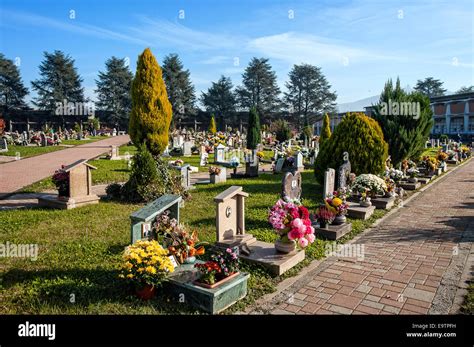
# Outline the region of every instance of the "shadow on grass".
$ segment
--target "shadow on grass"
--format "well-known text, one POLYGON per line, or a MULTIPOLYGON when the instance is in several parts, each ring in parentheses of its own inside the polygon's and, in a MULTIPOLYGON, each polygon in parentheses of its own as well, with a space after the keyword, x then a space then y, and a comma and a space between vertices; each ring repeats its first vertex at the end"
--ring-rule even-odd
POLYGON ((135 296, 133 288, 124 281, 118 278, 119 271, 98 268, 94 269, 57 269, 37 271, 28 271, 20 269, 13 269, 3 274, 3 286, 8 289, 18 284, 28 286, 18 299, 20 305, 28 305, 28 309, 38 310, 49 306, 65 310, 78 308, 87 311, 90 305, 113 303, 123 304, 130 308, 139 308, 145 306, 151 306, 162 313, 196 313, 196 310, 179 304, 178 299, 173 297, 165 284, 155 299, 146 302, 139 299, 135 296), (74 302, 70 302, 72 293, 74 297, 74 302))

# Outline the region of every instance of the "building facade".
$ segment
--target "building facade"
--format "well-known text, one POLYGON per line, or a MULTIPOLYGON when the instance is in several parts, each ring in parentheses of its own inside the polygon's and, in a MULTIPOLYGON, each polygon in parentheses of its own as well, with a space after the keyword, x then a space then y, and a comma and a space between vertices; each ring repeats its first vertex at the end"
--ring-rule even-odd
POLYGON ((438 135, 445 134, 451 137, 459 135, 464 138, 470 138, 474 137, 474 93, 462 93, 464 94, 459 94, 435 97, 431 98, 431 107, 433 112, 434 124, 432 131, 432 135, 438 135))

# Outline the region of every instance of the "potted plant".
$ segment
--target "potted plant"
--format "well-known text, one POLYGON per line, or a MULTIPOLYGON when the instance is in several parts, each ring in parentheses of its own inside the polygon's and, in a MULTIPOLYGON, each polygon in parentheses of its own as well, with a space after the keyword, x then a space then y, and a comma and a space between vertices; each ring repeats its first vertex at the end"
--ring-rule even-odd
POLYGON ((395 181, 389 177, 386 177, 385 180, 386 187, 385 194, 386 197, 391 197, 395 196, 395 181))
POLYGON ((69 173, 64 170, 64 165, 62 165, 61 169, 55 171, 55 172, 52 177, 52 180, 56 187, 58 191, 58 198, 62 198, 70 196, 69 195, 69 173))
POLYGON ((331 224, 335 217, 335 216, 334 212, 333 212, 324 205, 318 208, 314 216, 315 218, 318 222, 321 229, 328 229, 328 225, 331 224))
POLYGON ((370 207, 372 204, 371 199, 367 191, 361 193, 360 202, 359 201, 360 206, 365 207, 370 207))
POLYGON ((152 228, 153 233, 159 242, 164 245, 164 247, 168 249, 169 255, 173 255, 180 264, 187 263, 194 263, 197 256, 205 254, 204 242, 199 242, 197 231, 188 232, 183 225, 178 223, 176 219, 169 217, 169 209, 156 218, 152 228))
POLYGON ((311 221, 309 217, 309 211, 303 206, 299 206, 292 202, 286 202, 281 199, 279 199, 269 212, 268 219, 279 238, 275 242, 275 248, 278 252, 285 253, 289 253, 295 250, 297 242, 302 249, 306 247, 311 243, 313 243, 315 238, 314 233, 314 229, 311 225, 311 221))
POLYGON ((357 176, 354 183, 352 187, 353 191, 356 191, 360 193, 365 192, 369 194, 373 198, 379 195, 384 195, 387 188, 385 181, 381 178, 376 175, 370 174, 362 174, 357 176))
POLYGON ((128 280, 135 288, 137 296, 144 300, 148 300, 154 297, 157 288, 165 281, 168 274, 174 272, 174 266, 168 256, 168 251, 161 246, 156 240, 139 240, 134 244, 127 247, 123 255, 124 262, 121 267, 119 277, 128 280))
POLYGON ((193 266, 198 269, 200 276, 193 284, 208 288, 214 288, 228 281, 239 274, 239 266, 238 249, 227 248, 225 252, 217 252, 211 255, 211 259, 205 263, 198 263, 193 266))
POLYGON ((346 201, 346 195, 339 191, 335 191, 332 196, 325 199, 325 203, 326 207, 334 213, 335 217, 332 224, 336 225, 340 225, 346 222, 346 215, 348 207, 349 207, 346 201))
POLYGON ((233 174, 236 175, 237 173, 237 169, 240 163, 239 159, 235 156, 231 158, 228 164, 233 170, 233 174))
POLYGON ((419 170, 417 168, 413 167, 407 170, 407 174, 409 175, 408 182, 413 183, 417 183, 418 181, 417 177, 419 173, 419 170))
POLYGON ((208 170, 208 171, 210 175, 210 181, 212 184, 219 183, 219 179, 218 178, 221 173, 221 168, 220 168, 216 166, 210 166, 208 170))

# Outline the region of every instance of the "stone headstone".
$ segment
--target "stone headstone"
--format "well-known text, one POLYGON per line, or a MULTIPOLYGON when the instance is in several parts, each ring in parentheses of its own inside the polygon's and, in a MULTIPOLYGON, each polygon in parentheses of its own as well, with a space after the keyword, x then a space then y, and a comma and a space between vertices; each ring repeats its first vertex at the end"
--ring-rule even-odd
POLYGON ((182 199, 180 195, 164 195, 157 199, 130 215, 131 223, 131 244, 135 243, 137 240, 150 238, 151 225, 156 218, 158 216, 167 211, 169 211, 169 217, 175 219, 179 222, 179 206, 182 199))
POLYGON ((327 169, 324 175, 323 196, 323 198, 325 198, 332 195, 335 189, 335 170, 331 168, 327 169))
POLYGON ((0 152, 8 152, 8 146, 6 138, 1 138, 0 141, 0 152))
POLYGON ((225 167, 220 167, 220 173, 217 175, 210 175, 210 183, 214 184, 218 183, 222 183, 226 182, 227 176, 227 172, 225 167))
POLYGON ((47 139, 46 136, 42 131, 40 134, 40 143, 42 147, 44 147, 48 145, 47 139))
POLYGON ((275 173, 281 173, 285 162, 285 159, 283 158, 279 158, 276 163, 275 166, 275 173))
POLYGON ((232 186, 215 197, 214 200, 216 204, 216 245, 223 247, 231 247, 240 246, 250 241, 255 241, 255 238, 251 235, 245 233, 245 199, 249 195, 243 191, 241 186, 232 186))
POLYGON ((300 172, 296 171, 295 173, 287 172, 284 176, 282 182, 282 189, 281 196, 284 201, 289 202, 296 201, 300 201, 301 197, 302 189, 301 182, 302 184, 302 177, 300 172))
POLYGON ((118 146, 112 145, 110 147, 111 149, 110 160, 119 160, 121 159, 119 155, 119 150, 118 146))
POLYGON ((190 157, 192 154, 192 142, 190 141, 185 141, 183 145, 183 155, 186 157, 190 157))
POLYGON ((436 147, 440 147, 440 139, 436 139, 436 147))
POLYGON ((97 168, 87 163, 87 160, 81 159, 63 169, 68 175, 68 193, 63 197, 42 197, 38 198, 40 206, 45 206, 66 209, 70 209, 81 206, 91 204, 99 203, 99 197, 92 193, 92 176, 91 171, 97 168))
POLYGON ((207 164, 208 158, 208 154, 205 150, 204 152, 201 152, 200 159, 200 166, 206 166, 207 164))
POLYGON ((182 183, 183 188, 187 189, 191 188, 191 177, 190 172, 191 170, 190 165, 184 165, 179 169, 181 173, 182 183))
POLYGON ((184 142, 184 136, 180 135, 178 137, 178 147, 182 148, 181 147, 183 146, 184 142))
POLYGON ((179 145, 179 140, 177 136, 173 137, 173 148, 177 148, 181 147, 179 145))
POLYGON ((348 152, 344 152, 343 155, 343 164, 339 167, 338 171, 337 188, 346 188, 347 186, 347 182, 348 182, 351 171, 351 165, 349 160, 349 156, 348 152))
POLYGON ((295 162, 294 163, 296 170, 301 171, 303 171, 304 170, 303 157, 302 153, 299 150, 294 157, 295 162))
POLYGON ((225 162, 225 146, 221 144, 219 144, 215 149, 214 153, 215 157, 215 162, 218 163, 220 162, 221 163, 225 162))

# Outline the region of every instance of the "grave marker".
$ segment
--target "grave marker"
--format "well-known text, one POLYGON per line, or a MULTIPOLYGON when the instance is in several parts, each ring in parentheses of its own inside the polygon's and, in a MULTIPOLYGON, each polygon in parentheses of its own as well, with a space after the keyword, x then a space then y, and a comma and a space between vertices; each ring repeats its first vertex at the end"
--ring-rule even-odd
POLYGON ((302 180, 301 173, 297 171, 296 173, 287 172, 284 176, 282 182, 282 189, 281 196, 284 201, 289 202, 296 201, 300 201, 302 190, 301 186, 302 180))
POLYGON ((330 168, 328 169, 327 169, 324 175, 323 196, 324 199, 329 196, 333 196, 332 195, 335 189, 335 170, 331 168, 330 168))
POLYGON ((8 152, 8 146, 6 138, 1 138, 0 141, 0 153, 3 152, 8 152))
POLYGON ((169 209, 169 217, 175 219, 179 222, 179 206, 182 199, 180 195, 164 195, 148 204, 139 210, 130 215, 131 223, 131 242, 132 244, 141 239, 146 238, 150 238, 151 224, 156 217, 169 209))

